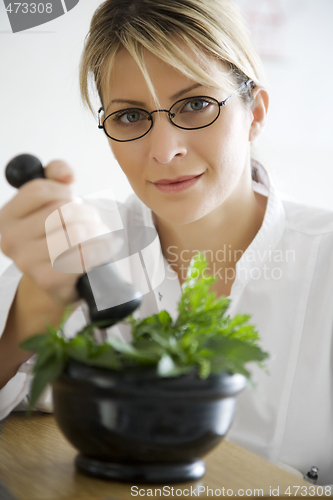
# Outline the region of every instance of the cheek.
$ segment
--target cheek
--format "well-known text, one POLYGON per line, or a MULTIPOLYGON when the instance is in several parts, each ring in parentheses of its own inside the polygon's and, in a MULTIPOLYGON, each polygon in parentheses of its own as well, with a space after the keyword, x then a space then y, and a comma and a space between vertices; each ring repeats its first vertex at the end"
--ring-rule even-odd
POLYGON ((243 167, 249 148, 249 127, 247 118, 241 113, 237 114, 235 113, 225 125, 218 133, 215 133, 211 146, 213 151, 215 150, 215 158, 221 162, 223 169, 230 170, 238 169, 243 167))
POLYGON ((129 150, 126 145, 109 140, 109 144, 112 152, 121 169, 122 169, 126 176, 130 175, 132 170, 134 170, 132 166, 135 162, 132 155, 131 155, 129 150))
POLYGON ((128 147, 126 143, 124 144, 115 142, 110 140, 109 143, 112 152, 115 158, 126 177, 132 188, 136 193, 139 197, 142 196, 142 190, 144 186, 142 181, 144 180, 143 171, 144 166, 140 158, 138 151, 133 148, 128 147))
POLYGON ((213 204, 216 201, 224 200, 228 198, 239 182, 246 169, 249 152, 249 144, 247 133, 246 124, 241 120, 231 120, 228 125, 221 127, 208 138, 205 145, 208 156, 206 157, 210 166, 208 174, 212 177, 209 183, 209 191, 208 196, 213 204))
POLYGON ((244 162, 248 145, 246 141, 242 140, 238 130, 232 129, 220 131, 218 134, 214 134, 205 145, 207 159, 217 175, 221 174, 225 175, 229 174, 231 175, 237 173, 238 170, 244 166, 244 162))

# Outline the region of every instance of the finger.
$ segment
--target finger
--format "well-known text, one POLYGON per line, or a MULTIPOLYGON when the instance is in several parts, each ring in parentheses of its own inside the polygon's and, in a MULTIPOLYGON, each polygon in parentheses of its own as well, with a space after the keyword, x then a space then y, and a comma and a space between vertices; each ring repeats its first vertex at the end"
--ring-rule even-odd
POLYGON ((76 273, 72 272, 62 273, 53 268, 51 264, 45 239, 41 239, 27 243, 26 252, 22 253, 18 256, 16 264, 23 274, 28 276, 43 290, 58 297, 62 297, 62 300, 77 300, 78 296, 75 287, 78 278, 82 273, 82 271, 76 273), (38 259, 35 258, 38 254, 38 259))
MULTIPOLYGON (((66 204, 68 200, 58 200, 55 202, 50 204, 39 210, 33 212, 25 217, 17 219, 7 219, 6 223, 4 223, 1 230, 2 238, 2 243, 6 253, 12 251, 11 249, 17 246, 21 247, 29 240, 37 239, 43 237, 45 238, 45 225, 47 220, 51 220, 51 215, 58 209, 60 204, 62 206, 66 204)), ((55 230, 59 230, 58 226, 53 229, 55 230)))
POLYGON ((51 234, 61 228, 65 229, 70 228, 78 224, 91 225, 92 233, 86 237, 90 238, 109 231, 101 220, 97 210, 92 206, 82 203, 82 198, 77 198, 70 202, 64 199, 57 200, 53 203, 51 203, 37 211, 35 211, 23 218, 15 219, 15 223, 7 223, 7 229, 2 230, 4 234, 7 233, 10 239, 11 234, 18 234, 21 242, 25 239, 34 239, 42 237, 46 233, 51 234), (66 218, 60 208, 70 206, 70 210, 66 210, 66 218))
MULTIPOLYGON (((52 264, 54 268, 62 272, 84 272, 95 267, 105 264, 111 261, 118 255, 124 244, 123 239, 117 235, 110 233, 101 236, 90 238, 86 238, 83 244, 71 246, 69 241, 64 236, 64 234, 59 231, 47 236, 47 243, 52 264)), ((81 223, 76 229, 81 233, 89 234, 90 228, 86 229, 81 223)))
POLYGON ((90 223, 92 227, 94 226, 103 225, 102 220, 96 208, 88 204, 83 202, 82 198, 78 197, 68 203, 59 205, 58 210, 50 214, 50 216, 46 222, 47 231, 50 232, 59 228, 59 221, 60 219, 66 229, 79 223, 89 224, 90 223))
POLYGON ((38 286, 54 298, 60 303, 65 304, 79 300, 79 295, 76 288, 76 284, 80 274, 72 273, 73 274, 59 272, 51 267, 49 263, 43 262, 38 264, 38 267, 32 278, 38 286))
POLYGON ((124 239, 112 233, 84 242, 80 245, 82 258, 85 267, 85 271, 87 271, 108 263, 114 261, 124 247, 124 239))
POLYGON ((38 268, 39 265, 44 264, 48 264, 51 269, 52 267, 49 254, 48 249, 45 238, 39 238, 41 239, 32 240, 25 242, 24 248, 17 248, 13 256, 16 266, 20 269, 22 273, 29 276, 33 276, 38 268))
POLYGON ((35 179, 22 186, 18 191, 18 192, 2 209, 0 213, 0 230, 9 220, 23 218, 37 210, 53 202, 61 200, 63 204, 73 201, 74 197, 71 187, 52 180, 40 179, 35 179))
POLYGON ((55 180, 62 183, 69 184, 75 181, 75 177, 74 172, 68 164, 62 160, 54 160, 49 163, 45 168, 45 177, 52 180, 55 180))
POLYGON ((12 259, 24 273, 29 274, 29 260, 41 261, 45 260, 49 262, 59 271, 66 273, 83 273, 87 270, 104 264, 111 261, 119 252, 124 244, 123 238, 108 229, 103 223, 93 224, 80 221, 69 227, 72 238, 68 238, 68 232, 65 232, 59 218, 59 226, 50 233, 46 225, 40 223, 38 228, 32 224, 26 224, 21 221, 17 223, 15 229, 9 228, 3 236, 1 243, 3 253, 12 259), (72 243, 73 239, 81 243, 80 247, 72 243), (10 234, 11 230, 14 234, 10 234))

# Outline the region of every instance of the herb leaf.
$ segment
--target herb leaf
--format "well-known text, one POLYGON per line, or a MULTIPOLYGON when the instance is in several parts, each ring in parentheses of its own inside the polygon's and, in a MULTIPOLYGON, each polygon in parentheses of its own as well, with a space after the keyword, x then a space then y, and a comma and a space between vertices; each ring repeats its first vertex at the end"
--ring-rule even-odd
POLYGON ((124 370, 132 366, 155 367, 158 377, 175 377, 196 370, 199 377, 206 378, 212 373, 227 371, 231 373, 240 373, 250 379, 251 375, 246 366, 248 362, 256 362, 260 368, 265 369, 264 361, 270 356, 258 346, 259 336, 254 325, 250 323, 251 316, 247 314, 238 314, 232 318, 226 314, 231 300, 223 296, 219 297, 210 289, 215 281, 215 277, 206 275, 207 263, 202 253, 198 253, 192 260, 188 269, 186 280, 182 286, 182 293, 178 306, 178 317, 174 322, 169 313, 164 310, 143 319, 136 319, 131 315, 124 321, 131 326, 132 344, 117 338, 110 338, 101 344, 97 343, 94 336, 94 328, 104 326, 96 323, 87 325, 72 339, 65 338, 62 331, 63 324, 69 313, 70 307, 66 311, 59 328, 50 325, 46 325, 46 334, 39 334, 24 341, 21 345, 23 349, 37 353, 37 360, 33 369, 34 374, 29 409, 35 405, 47 385, 60 376, 69 359, 73 359, 89 365, 112 370, 124 370))

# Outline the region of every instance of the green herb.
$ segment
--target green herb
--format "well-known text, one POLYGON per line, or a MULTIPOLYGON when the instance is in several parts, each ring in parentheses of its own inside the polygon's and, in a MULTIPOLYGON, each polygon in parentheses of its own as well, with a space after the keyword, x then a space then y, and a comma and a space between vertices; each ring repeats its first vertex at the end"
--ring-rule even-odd
POLYGON ((182 287, 182 293, 178 306, 178 316, 175 322, 165 310, 141 320, 135 319, 132 315, 123 322, 130 325, 132 330, 132 344, 112 337, 101 344, 94 339, 94 329, 102 324, 90 324, 84 328, 72 339, 65 338, 61 329, 68 315, 67 310, 59 328, 47 325, 45 334, 39 334, 28 339, 20 345, 23 349, 37 353, 37 359, 33 369, 34 377, 29 405, 29 409, 33 408, 47 385, 53 382, 63 371, 69 359, 74 359, 89 365, 115 370, 123 370, 132 366, 156 367, 157 375, 163 377, 179 376, 196 369, 199 377, 206 378, 212 373, 224 371, 243 374, 250 379, 250 373, 245 366, 248 362, 256 362, 261 368, 265 368, 263 362, 269 355, 258 346, 259 336, 254 325, 249 323, 251 316, 246 314, 238 314, 232 318, 226 314, 231 300, 223 296, 218 298, 211 288, 216 278, 208 276, 204 273, 208 265, 202 253, 198 253, 192 260, 187 272, 187 278, 182 287))

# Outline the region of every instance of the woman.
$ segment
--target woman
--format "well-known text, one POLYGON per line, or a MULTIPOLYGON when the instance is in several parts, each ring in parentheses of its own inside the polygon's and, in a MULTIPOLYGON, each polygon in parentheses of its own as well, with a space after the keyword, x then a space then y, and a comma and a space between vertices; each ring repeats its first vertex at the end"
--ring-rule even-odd
MULTIPOLYGON (((150 225, 156 228, 166 266, 166 276, 162 283, 147 294, 140 312, 142 317, 165 308, 173 315, 190 257, 199 250, 204 250, 209 259, 211 272, 216 276, 215 291, 232 298, 230 313, 251 313, 263 341, 263 348, 276 356, 269 367, 269 376, 254 371, 258 392, 246 391, 241 395, 229 439, 275 463, 289 465, 304 474, 314 465, 318 466, 321 484, 333 482, 333 441, 331 381, 331 345, 333 284, 331 258, 333 219, 330 212, 280 200, 263 167, 251 160, 251 143, 264 129, 269 99, 263 85, 260 64, 252 48, 236 6, 229 0, 106 0, 94 14, 81 63, 81 90, 84 101, 92 108, 88 93, 88 75, 93 75, 101 103, 99 119, 115 156, 136 193, 119 209, 126 224, 150 225)), ((30 378, 25 374, 29 356, 17 347, 20 341, 43 329, 45 319, 57 324, 66 305, 72 302, 74 312, 66 327, 73 333, 83 319, 75 290, 76 274, 61 274, 52 269, 45 239, 44 223, 49 214, 74 199, 69 187, 73 179, 71 170, 64 162, 56 161, 46 167, 47 180, 36 180, 26 185, 0 212, 1 248, 17 264, 3 276, 1 285, 3 334, 0 340, 0 409, 2 418, 26 400, 30 378)), ((89 233, 99 227, 103 232, 103 223, 91 208, 86 207, 84 221, 80 211, 73 211, 70 223, 73 231, 89 233)), ((51 407, 47 395, 44 400, 44 410, 51 407)), ((126 335, 120 325, 116 333, 126 335)))

